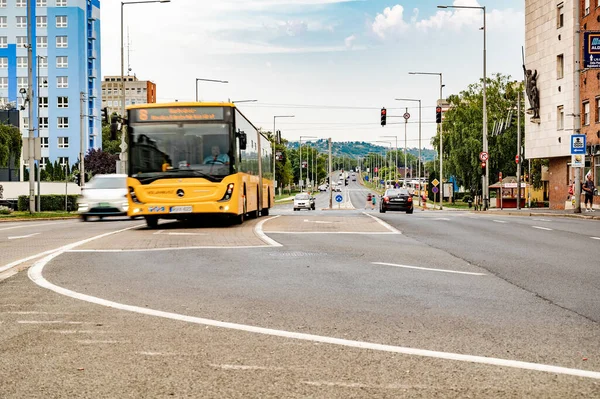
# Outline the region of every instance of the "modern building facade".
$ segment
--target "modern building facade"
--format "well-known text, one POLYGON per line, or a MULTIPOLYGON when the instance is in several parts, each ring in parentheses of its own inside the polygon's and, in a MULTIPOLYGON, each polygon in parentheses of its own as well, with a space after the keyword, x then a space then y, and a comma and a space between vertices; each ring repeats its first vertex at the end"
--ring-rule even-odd
MULTIPOLYGON (((151 103, 156 103, 156 84, 150 81, 141 81, 135 76, 124 76, 125 88, 125 105, 151 103)), ((121 76, 106 76, 102 82, 102 108, 107 108, 109 114, 114 113, 121 114, 122 108, 121 76)))
MULTIPOLYGON (((9 102, 24 107, 21 113, 21 129, 24 138, 28 137, 30 123, 34 123, 34 136, 41 136, 42 148, 41 166, 57 160, 62 164, 73 165, 78 162, 82 139, 85 153, 89 148, 101 148, 100 100, 97 81, 100 74, 100 0, 32 0, 30 11, 32 23, 33 83, 34 98, 29 102, 25 101, 25 95, 20 94, 20 88, 27 88, 28 81, 27 58, 27 0, 0 0, 0 102, 9 102), (28 108, 31 104, 34 108, 34 121, 28 120, 28 108), (83 98, 83 110, 80 104, 83 98), (83 116, 83 128, 80 124, 83 116)), ((22 163, 28 167, 26 158, 22 163)))
MULTIPOLYGON (((564 209, 570 205, 568 190, 575 177, 575 172, 571 165, 571 135, 576 133, 577 118, 581 118, 581 132, 588 133, 588 152, 592 143, 599 143, 595 133, 600 130, 600 88, 597 75, 600 70, 586 71, 576 74, 575 22, 580 21, 582 30, 590 29, 592 18, 595 25, 600 24, 596 19, 600 17, 598 0, 525 0, 525 68, 530 71, 538 101, 539 118, 534 116, 535 103, 528 92, 526 104, 529 109, 525 119, 525 159, 549 159, 548 176, 548 191, 550 207, 554 209, 564 209), (579 107, 575 104, 575 94, 578 89, 575 83, 579 77, 580 81, 579 93, 582 101, 579 107), (576 1, 581 1, 581 14, 576 16, 576 1)), ((589 170, 594 160, 588 155, 585 171, 589 170)))

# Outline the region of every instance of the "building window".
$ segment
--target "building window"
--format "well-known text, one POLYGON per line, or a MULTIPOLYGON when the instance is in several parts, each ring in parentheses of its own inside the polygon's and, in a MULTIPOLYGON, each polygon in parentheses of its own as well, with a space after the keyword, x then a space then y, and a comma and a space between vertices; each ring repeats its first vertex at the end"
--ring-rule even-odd
POLYGON ((46 28, 47 26, 47 16, 36 16, 36 26, 39 28, 46 28))
POLYGON ((590 105, 588 101, 587 101, 583 103, 583 115, 584 119, 583 124, 587 126, 588 125, 590 124, 590 105))
POLYGON ((557 107, 557 129, 559 130, 563 130, 564 128, 564 105, 563 107, 562 105, 557 107))
POLYGON ((27 46, 27 36, 17 36, 16 39, 17 47, 22 48, 28 47, 27 46))
POLYGON ((17 68, 27 68, 27 57, 17 57, 17 68))
POLYGON ((39 76, 39 87, 42 88, 47 88, 48 86, 48 77, 46 76, 39 76))
POLYGON ((42 108, 48 108, 48 97, 39 97, 39 107, 42 108))
POLYGON ((0 16, 0 28, 7 28, 7 16, 0 16))
POLYGON ((0 0, 0 8, 6 8, 6 0, 0 0))
POLYGON ((36 39, 37 47, 40 48, 47 48, 47 36, 37 36, 36 39))
POLYGON ((600 186, 600 156, 597 156, 593 159, 595 159, 595 186, 598 187, 600 186))
POLYGON ((68 22, 67 16, 56 16, 56 28, 65 28, 68 26, 68 22))
POLYGON ((4 69, 8 68, 8 58, 6 57, 0 57, 0 69, 4 69))
MULTIPOLYGON (((46 166, 49 162, 49 158, 47 157, 42 157, 39 162, 40 167, 41 169, 45 169, 46 166)), ((48 138, 46 137, 42 137, 41 139, 43 144, 44 140, 45 138, 46 140, 46 144, 48 141, 48 138)), ((43 147, 41 148, 48 148, 47 144, 46 145, 46 147, 41 146, 43 147)))
POLYGON ((7 37, 5 36, 0 36, 0 48, 7 48, 8 46, 7 37))
POLYGON ((68 41, 67 36, 57 36, 56 39, 56 47, 59 48, 67 48, 68 46, 68 41))
MULTIPOLYGON (((58 117, 58 128, 63 129, 65 129, 69 127, 69 122, 68 117, 58 117)), ((67 142, 67 147, 68 145, 68 140, 67 142)), ((60 146, 59 144, 59 148, 61 148, 60 146)))
POLYGON ((22 127, 26 129, 30 128, 29 127, 29 118, 27 117, 23 117, 23 122, 22 127))
POLYGON ((66 56, 58 56, 56 59, 56 67, 59 68, 67 68, 68 66, 68 57, 66 56))
POLYGON ((4 89, 8 88, 8 78, 6 77, 0 77, 0 89, 4 89))
POLYGON ((587 16, 590 12, 590 0, 585 0, 584 5, 584 16, 587 16))
POLYGON ((47 5, 47 1, 45 0, 36 0, 36 7, 46 7, 47 5))
POLYGON ((57 88, 68 88, 68 77, 66 76, 58 76, 57 79, 57 88))
POLYGON ((595 121, 596 123, 600 123, 600 97, 596 97, 595 102, 596 100, 596 112, 595 121))
POLYGON ((27 26, 27 17, 25 16, 16 16, 16 27, 19 28, 26 28, 27 26))
POLYGON ((68 108, 68 97, 60 96, 62 97, 58 97, 58 103, 57 107, 60 108, 68 108))
MULTIPOLYGON (((58 137, 58 148, 68 148, 69 146, 69 138, 67 137, 58 137)), ((60 121, 60 118, 59 119, 60 121)))
POLYGON ((39 65, 37 65, 41 68, 47 68, 48 66, 48 58, 46 57, 39 56, 38 59, 39 65))
POLYGON ((69 157, 59 157, 58 160, 59 164, 63 167, 67 166, 69 161, 68 158, 69 157))
POLYGON ((67 5, 67 0, 56 0, 56 7, 66 7, 67 5))
POLYGON ((16 7, 26 7, 26 1, 28 0, 16 0, 16 7))
MULTIPOLYGON (((39 128, 42 129, 46 129, 50 126, 49 125, 48 117, 39 117, 39 128)), ((48 138, 46 137, 42 137, 41 139, 42 143, 41 147, 44 148, 48 148, 48 138), (44 146, 44 142, 45 140, 45 144, 44 146)))
POLYGON ((559 3, 557 7, 557 28, 562 28, 564 25, 564 16, 563 3, 559 3))
POLYGON ((22 88, 27 88, 28 82, 28 78, 26 77, 18 77, 17 80, 17 88, 21 89, 22 88))

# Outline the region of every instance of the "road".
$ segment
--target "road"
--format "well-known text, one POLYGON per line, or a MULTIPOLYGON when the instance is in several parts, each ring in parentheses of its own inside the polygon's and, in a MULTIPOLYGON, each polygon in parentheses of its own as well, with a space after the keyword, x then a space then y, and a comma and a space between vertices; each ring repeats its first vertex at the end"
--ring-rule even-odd
POLYGON ((142 222, 125 220, 84 223, 76 221, 0 225, 1 266, 62 246, 62 250, 23 263, 0 280, 0 377, 0 397, 322 397, 326 398, 369 397, 600 397, 600 267, 600 223, 588 220, 510 216, 458 211, 416 211, 413 215, 365 209, 366 188, 354 182, 343 188, 340 210, 328 210, 329 195, 317 194, 317 210, 293 212, 291 204, 274 208, 271 217, 252 220, 241 226, 197 226, 168 221, 149 231, 142 222), (41 244, 42 236, 54 242, 41 244))

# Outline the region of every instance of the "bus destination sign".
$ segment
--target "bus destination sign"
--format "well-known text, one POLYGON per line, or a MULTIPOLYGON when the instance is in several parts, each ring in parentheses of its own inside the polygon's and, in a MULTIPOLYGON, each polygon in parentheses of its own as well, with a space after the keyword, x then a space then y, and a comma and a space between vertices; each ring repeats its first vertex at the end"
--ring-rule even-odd
POLYGON ((134 123, 157 122, 186 122, 201 121, 224 120, 224 112, 222 107, 165 107, 163 108, 150 108, 136 109, 132 110, 132 119, 134 123))

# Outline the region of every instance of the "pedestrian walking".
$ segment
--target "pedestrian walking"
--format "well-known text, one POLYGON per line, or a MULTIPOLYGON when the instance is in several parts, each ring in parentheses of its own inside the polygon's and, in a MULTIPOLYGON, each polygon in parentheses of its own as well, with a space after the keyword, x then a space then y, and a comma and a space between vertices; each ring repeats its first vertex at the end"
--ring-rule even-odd
POLYGON ((583 184, 582 188, 584 192, 585 196, 584 204, 587 212, 594 212, 593 205, 593 197, 595 188, 592 176, 591 169, 586 175, 586 180, 583 184), (587 207, 589 202, 589 208, 587 207))
POLYGON ((366 210, 368 206, 370 206, 372 201, 372 197, 371 193, 368 193, 367 195, 365 209, 366 210))
POLYGON ((372 197, 371 209, 373 210, 375 209, 376 201, 376 197, 374 194, 372 197))

